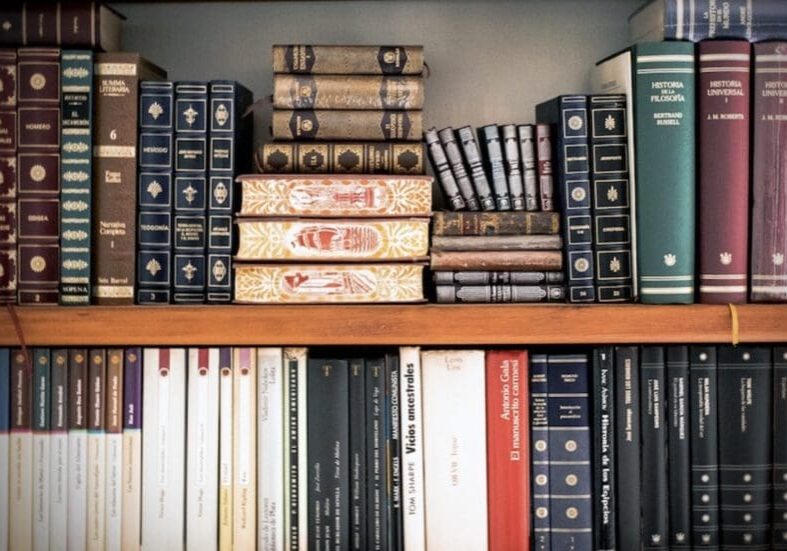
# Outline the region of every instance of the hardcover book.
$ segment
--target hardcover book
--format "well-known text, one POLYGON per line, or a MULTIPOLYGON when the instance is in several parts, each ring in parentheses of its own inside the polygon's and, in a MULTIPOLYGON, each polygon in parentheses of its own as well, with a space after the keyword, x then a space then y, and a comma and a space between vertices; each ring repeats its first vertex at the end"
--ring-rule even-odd
POLYGON ((402 489, 404 550, 426 551, 426 507, 425 502, 424 457, 423 408, 421 350, 417 347, 401 347, 399 351, 401 368, 400 385, 401 401, 401 423, 402 445, 401 464, 402 478, 405 482, 402 489))
POLYGON ((543 272, 528 271, 518 272, 461 271, 439 271, 433 273, 433 282, 437 285, 463 285, 467 286, 504 284, 519 285, 537 285, 547 283, 562 283, 564 279, 564 273, 559 271, 543 272))
POLYGON ((284 365, 283 350, 279 348, 257 348, 257 388, 258 392, 257 439, 258 520, 257 527, 257 548, 261 551, 279 551, 284 549, 284 474, 283 453, 269 453, 273 450, 283 450, 285 444, 284 421, 284 365))
POLYGON ((257 469, 256 460, 257 445, 255 428, 257 407, 257 361, 254 349, 248 348, 233 348, 233 397, 234 409, 233 432, 233 548, 240 549, 254 549, 256 544, 257 511, 256 478, 257 469))
POLYGON ((320 74, 420 75, 423 71, 424 65, 423 46, 351 46, 329 45, 273 45, 273 73, 320 74))
POLYGON ((531 456, 531 466, 533 521, 533 551, 549 551, 551 547, 550 481, 549 411, 548 404, 547 354, 538 354, 531 357, 529 369, 530 444, 531 456))
POLYGON ((241 185, 241 207, 238 216, 245 217, 278 216, 361 217, 411 216, 430 216, 432 208, 432 178, 427 176, 368 176, 292 175, 242 175, 238 179, 241 185))
POLYGON ((67 545, 69 549, 85 549, 87 544, 87 518, 88 510, 87 479, 88 475, 87 436, 88 402, 88 355, 86 349, 70 349, 68 353, 68 383, 69 387, 68 438, 68 525, 67 545))
POLYGON ((462 195, 444 147, 435 128, 431 128, 424 133, 424 140, 428 148, 431 165, 439 183, 452 210, 464 210, 467 206, 465 199, 462 195))
POLYGON ((48 549, 50 545, 50 408, 51 382, 51 359, 49 349, 37 348, 34 352, 32 413, 33 439, 33 510, 33 549, 40 550, 48 549))
POLYGON ((438 249, 445 251, 518 251, 561 250, 563 241, 559 235, 496 235, 494 236, 432 236, 432 250, 438 249))
POLYGON ((536 124, 537 154, 538 184, 540 206, 542 211, 554 211, 554 189, 552 132, 550 124, 536 124))
POLYGON ((106 353, 105 414, 106 438, 106 486, 105 509, 105 528, 106 548, 112 550, 120 550, 121 546, 123 521, 122 511, 124 462, 123 455, 123 428, 124 358, 124 349, 108 349, 106 353))
POLYGON ((423 133, 423 117, 421 111, 369 110, 273 110, 272 137, 276 140, 300 140, 304 141, 315 140, 390 141, 418 141, 423 133))
POLYGON ((4 83, 0 95, 0 177, 0 249, 0 303, 15 303, 17 299, 17 190, 18 183, 17 162, 17 55, 16 49, 1 49, 0 54, 0 80, 4 83))
POLYGON ((105 549, 106 543, 106 421, 105 417, 106 405, 106 393, 107 357, 105 349, 91 349, 89 353, 88 375, 87 440, 87 517, 87 549, 105 549))
POLYGON ((452 172, 468 210, 477 212, 480 208, 480 204, 469 175, 466 170, 462 154, 456 141, 455 133, 452 127, 448 127, 438 132, 438 136, 443 147, 452 172))
POLYGON ((467 126, 457 129, 457 136, 461 144, 464 155, 464 159, 468 166, 472 180, 475 192, 480 203, 480 207, 482 211, 496 210, 496 201, 485 171, 481 154, 475 135, 473 127, 467 126))
POLYGON ((536 132, 533 124, 517 126, 517 136, 520 152, 525 201, 525 210, 530 211, 539 211, 539 197, 537 169, 536 140, 536 132))
POLYGON ((454 213, 446 212, 434 212, 432 223, 432 236, 514 235, 544 235, 557 234, 560 229, 560 217, 558 213, 536 212, 532 213, 514 212, 486 212, 480 213, 458 212, 454 213))
POLYGON ((523 177, 520 162, 519 142, 517 136, 516 125, 505 125, 500 128, 505 158, 505 167, 511 201, 511 210, 518 211, 525 210, 526 203, 523 177))
POLYGON ((469 286, 457 285, 436 285, 436 298, 438 303, 518 303, 541 302, 564 302, 566 297, 566 290, 564 285, 547 286, 539 285, 473 285, 469 286))
POLYGON ((11 422, 9 444, 11 450, 10 461, 10 469, 8 477, 10 494, 8 523, 9 527, 9 549, 33 549, 33 446, 32 420, 33 408, 33 350, 14 349, 11 353, 11 422))
POLYGON ((273 109, 321 109, 340 110, 345 109, 364 110, 421 110, 424 105, 424 82, 421 76, 302 75, 292 74, 273 74, 273 109))
POLYGON ((122 499, 121 507, 122 513, 121 546, 122 551, 139 551, 141 527, 142 461, 142 371, 142 352, 140 348, 127 348, 125 354, 123 392, 123 454, 122 499))
POLYGON ((496 125, 488 125, 479 129, 479 135, 483 145, 488 174, 490 174, 495 197, 496 211, 505 211, 512 210, 511 196, 511 192, 507 178, 499 129, 496 125))
POLYGON ((290 173, 339 174, 346 173, 369 174, 396 174, 419 175, 426 173, 425 148, 424 143, 400 143, 370 142, 356 143, 334 142, 301 143, 295 142, 266 143, 258 148, 255 154, 256 171, 260 173, 290 173))
POLYGON ((639 350, 636 346, 615 347, 614 415, 615 419, 615 452, 617 460, 618 487, 617 500, 617 539, 620 549, 640 549, 640 539, 642 527, 641 509, 642 505, 641 486, 641 457, 640 453, 641 437, 640 417, 641 413, 640 400, 640 373, 639 350))
POLYGON ((504 253, 498 252, 448 251, 433 250, 430 260, 430 267, 433 271, 456 270, 522 271, 547 271, 562 270, 563 266, 562 260, 562 254, 559 250, 551 251, 509 251, 504 253))

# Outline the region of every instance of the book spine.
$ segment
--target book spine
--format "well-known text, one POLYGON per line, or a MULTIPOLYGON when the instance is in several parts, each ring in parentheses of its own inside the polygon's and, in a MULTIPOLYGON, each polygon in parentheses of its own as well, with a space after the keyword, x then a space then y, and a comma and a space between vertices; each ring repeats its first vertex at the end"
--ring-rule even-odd
POLYGON ((719 346, 718 351, 718 401, 724 406, 719 408, 719 476, 722 548, 761 550, 770 549, 772 492, 772 453, 773 377, 770 347, 740 346, 719 346))
POLYGON ((671 346, 666 348, 666 374, 667 384, 666 388, 668 435, 669 495, 669 550, 692 549, 691 537, 692 517, 690 430, 689 423, 689 346, 671 346))
POLYGON ((0 31, 0 45, 52 45, 91 48, 109 49, 117 45, 109 38, 106 43, 102 42, 103 24, 110 23, 104 14, 106 7, 89 2, 79 2, 75 3, 58 1, 45 3, 13 3, 1 10, 3 21, 7 22, 0 31))
POLYGON ((447 251, 433 250, 430 259, 430 266, 433 271, 444 270, 479 270, 502 271, 548 271, 559 270, 563 268, 561 251, 509 251, 504 254, 497 252, 485 252, 447 251))
POLYGON ((385 460, 386 446, 383 423, 384 419, 385 367, 383 358, 374 358, 367 361, 366 385, 367 453, 367 530, 369 541, 368 548, 374 551, 389 550, 387 535, 388 531, 387 515, 385 513, 385 489, 387 485, 385 460))
POLYGON ((465 160, 469 168, 473 184, 474 190, 480 202, 480 209, 483 211, 491 211, 496 209, 496 204, 494 195, 485 171, 481 154, 475 135, 473 128, 468 126, 457 129, 457 135, 463 151, 465 160))
POLYGON ((522 303, 545 302, 563 302, 567 296, 565 286, 559 285, 540 286, 536 285, 474 285, 470 286, 458 285, 436 285, 436 298, 438 303, 522 303))
POLYGON ((206 276, 207 150, 208 84, 195 82, 178 82, 175 86, 175 148, 174 152, 175 166, 173 196, 174 218, 174 232, 173 299, 174 303, 203 303, 206 297, 206 276))
POLYGON ((426 151, 423 143, 388 143, 382 142, 348 143, 339 142, 311 143, 285 142, 264 144, 258 148, 255 156, 257 172, 265 173, 366 174, 393 174, 416 175, 425 174, 426 164, 426 151))
POLYGON ((91 252, 90 248, 91 230, 92 145, 93 71, 93 53, 89 51, 67 50, 61 54, 61 152, 60 257, 60 303, 64 305, 85 305, 90 303, 91 252))
POLYGON ((172 247, 173 239, 173 129, 174 87, 173 82, 144 81, 139 83, 139 110, 138 193, 137 276, 137 302, 141 304, 166 304, 172 301, 171 291, 173 272, 172 247))
POLYGON ((252 549, 256 546, 256 431, 254 427, 256 419, 256 392, 257 368, 255 351, 251 348, 235 348, 233 360, 233 400, 235 405, 233 428, 234 437, 233 452, 233 548, 252 549))
POLYGON ((486 153, 486 161, 489 175, 491 176, 492 184, 494 190, 496 211, 507 211, 511 210, 511 198, 508 180, 507 179, 500 134, 498 127, 495 125, 488 125, 483 127, 479 131, 479 135, 483 137, 484 150, 486 153))
POLYGON ((500 129, 502 137, 505 160, 505 168, 510 196, 511 202, 511 210, 516 211, 520 211, 525 210, 526 204, 525 192, 522 171, 520 165, 520 154, 516 126, 511 124, 502 126, 500 129))
POLYGON ((615 396, 614 400, 615 416, 615 453, 617 461, 617 478, 620 482, 617 487, 617 538, 620 550, 640 549, 640 538, 642 526, 641 511, 641 458, 640 451, 641 437, 640 414, 640 376, 639 349, 635 346, 615 347, 615 396))
POLYGON ((123 411, 124 349, 108 349, 106 355, 107 360, 105 394, 106 458, 105 536, 106 540, 105 549, 120 551, 122 534, 122 511, 123 489, 122 485, 123 467, 123 411))
POLYGON ((549 470, 550 466, 550 449, 548 445, 549 435, 549 415, 547 397, 548 393, 547 378, 547 355, 540 354, 531 356, 529 371, 530 419, 530 439, 532 494, 533 520, 533 551, 550 551, 551 545, 550 484, 549 470))
POLYGON ((668 530, 669 526, 667 430, 665 425, 667 409, 666 400, 665 354, 662 347, 648 346, 642 348, 641 363, 640 392, 642 402, 641 415, 641 466, 642 470, 641 489, 641 503, 642 521, 641 544, 643 549, 668 551, 669 545, 668 530))
POLYGON ((549 250, 560 250, 562 246, 562 238, 558 235, 515 235, 509 236, 502 235, 498 236, 432 236, 432 248, 448 251, 510 251, 519 250, 526 251, 549 250))
POLYGON ((609 551, 617 549, 617 504, 615 499, 617 486, 615 448, 616 443, 614 402, 615 398, 614 361, 614 350, 610 345, 594 349, 593 364, 593 476, 593 505, 595 535, 594 540, 594 549, 601 551, 609 551))
POLYGON ((523 350, 488 350, 486 354, 487 464, 488 469, 489 547, 493 549, 504 549, 512 551, 525 551, 529 549, 530 526, 530 473, 528 395, 527 389, 528 359, 527 352, 523 350))
POLYGON ((421 110, 424 105, 424 88, 422 76, 389 76, 331 75, 315 75, 273 74, 273 109, 323 109, 340 110, 345 109, 366 110, 421 110))
POLYGON ((258 414, 257 418, 258 430, 257 448, 258 482, 258 511, 257 548, 261 551, 284 551, 284 476, 283 453, 270 453, 270 450, 282 450, 285 442, 283 415, 284 411, 283 395, 283 352, 281 348, 258 348, 257 353, 258 377, 257 383, 258 393, 258 414))
POLYGON ((539 211, 539 192, 537 168, 536 143, 535 129, 533 125, 521 125, 516 127, 518 144, 520 151, 520 156, 522 164, 522 172, 525 203, 525 210, 530 211, 539 211))
POLYGON ((731 0, 725 9, 714 11, 711 0, 703 0, 691 9, 682 9, 679 1, 671 0, 665 3, 664 17, 659 19, 660 36, 668 40, 688 40, 696 42, 711 38, 730 38, 745 39, 752 42, 782 38, 787 25, 784 21, 778 0, 768 0, 749 3, 744 0, 731 0))
POLYGON ((361 358, 354 358, 349 361, 349 424, 350 496, 350 549, 361 551, 368 549, 367 524, 367 501, 366 497, 367 487, 366 428, 366 392, 365 388, 366 372, 365 360, 361 358))
POLYGON ((626 97, 622 95, 593 95, 589 99, 592 135, 591 142, 592 156, 592 205, 596 274, 595 281, 599 302, 625 302, 633 299, 631 239, 631 226, 628 169, 629 165, 626 114, 626 97))
POLYGON ((18 183, 17 203, 18 223, 17 257, 18 261, 18 303, 23 304, 58 304, 59 270, 60 146, 60 50, 55 48, 20 48, 18 52, 18 159, 17 163, 18 183))
POLYGON ((637 44, 634 49, 634 87, 637 178, 637 222, 639 292, 643 303, 690 303, 694 302, 695 228, 695 62, 694 44, 678 42, 637 44))
POLYGON ((536 124, 537 153, 538 183, 540 207, 542 211, 548 212, 554 210, 554 183, 552 153, 553 152, 551 126, 548 124, 536 124))
POLYGON ((0 78, 4 84, 3 88, 0 92, 0 175, 2 179, 0 186, 0 304, 16 303, 17 297, 17 186, 18 182, 17 159, 17 53, 15 49, 1 49, 0 54, 0 78))
POLYGON ((219 393, 218 348, 190 348, 188 352, 188 394, 186 468, 186 544, 189 549, 200 550, 214 549, 218 538, 218 453, 219 393))
POLYGON ((69 549, 87 549, 87 481, 88 471, 87 440, 88 398, 88 355, 86 349, 70 349, 68 353, 68 378, 69 390, 68 433, 68 530, 67 543, 69 549))
POLYGON ((385 360, 385 409, 384 430, 386 437, 386 461, 387 477, 390 482, 387 488, 388 492, 386 501, 388 510, 389 544, 391 550, 401 550, 403 538, 402 529, 402 515, 401 500, 402 490, 401 467, 400 398, 399 384, 400 378, 399 355, 387 354, 385 360))
POLYGON ((439 139, 449 163, 454 177, 468 210, 472 211, 476 211, 480 210, 480 204, 469 175, 465 167, 462 154, 456 141, 455 133, 452 127, 448 127, 438 132, 439 139))
POLYGON ((787 302, 787 232, 784 227, 787 216, 787 177, 784 172, 773 168, 785 165, 785 153, 783 145, 787 140, 787 107, 778 91, 787 86, 787 42, 770 42, 753 45, 753 65, 752 152, 751 163, 752 167, 751 290, 750 298, 754 302, 787 302))
POLYGON ((33 549, 37 551, 49 550, 50 540, 50 434, 51 357, 49 349, 35 348, 34 353, 33 390, 32 416, 33 432, 33 549))
POLYGON ((426 519, 423 457, 424 453, 422 378, 421 355, 419 347, 401 347, 399 351, 401 367, 400 387, 402 400, 401 431, 403 443, 402 450, 402 477, 405 482, 403 486, 403 518, 404 548, 408 551, 426 551, 426 519))
POLYGON ((285 486, 285 502, 287 509, 285 516, 285 548, 291 551, 304 551, 308 548, 309 532, 308 528, 309 516, 309 502, 307 494, 308 485, 308 453, 309 443, 307 439, 307 350, 303 348, 284 348, 286 383, 285 392, 286 401, 285 414, 285 429, 287 436, 287 447, 285 455, 285 471, 287 478, 285 486))
POLYGON ((207 218, 207 301, 211 303, 229 303, 232 299, 232 255, 236 241, 232 215, 236 210, 237 196, 235 176, 250 171, 250 165, 252 141, 252 116, 243 116, 253 101, 252 93, 241 85, 232 81, 212 81, 210 85, 210 111, 207 218))
POLYGON ((424 133, 424 140, 428 148, 430 161, 433 169, 452 210, 461 210, 466 209, 467 205, 461 193, 445 151, 436 128, 431 128, 424 133))
POLYGON ((233 431, 234 406, 233 399, 233 379, 232 348, 220 348, 218 361, 219 369, 219 460, 218 535, 218 551, 232 551, 233 513, 233 442, 234 438, 233 431))
POLYGON ((273 110, 272 137, 277 140, 321 140, 418 141, 423 133, 423 119, 421 111, 367 110, 273 110))
POLYGON ((463 285, 467 286, 508 284, 513 285, 537 285, 547 283, 562 283, 564 279, 564 274, 558 271, 546 272, 497 272, 453 271, 443 271, 441 272, 433 272, 433 282, 437 285, 463 285))
POLYGON ((782 550, 787 549, 787 347, 782 346, 773 348, 773 441, 772 445, 773 453, 773 508, 771 546, 775 550, 782 550))
POLYGON ((140 545, 141 521, 142 447, 142 373, 141 356, 142 352, 140 348, 127 348, 125 352, 123 391, 123 463, 122 486, 122 514, 121 547, 122 551, 139 551, 140 545))
POLYGON ((424 441, 429 443, 424 450, 425 487, 428 498, 426 522, 427 549, 472 549, 476 551, 486 551, 488 547, 487 463, 485 408, 485 373, 484 352, 480 350, 438 351, 422 352, 423 395, 432 398, 424 401, 424 441), (446 389, 451 389, 450 399, 445 393, 446 389))
POLYGON ((11 384, 12 380, 10 348, 0 348, 0 471, 6 475, 0 478, 0 548, 7 551, 9 540, 9 510, 10 494, 9 477, 10 471, 10 445, 11 411, 12 407, 11 400, 11 384))
POLYGON ((558 234, 560 227, 560 216, 556 213, 535 212, 531 213, 514 212, 504 213, 487 212, 479 213, 456 212, 435 212, 433 216, 432 236, 510 235, 551 235, 558 234))
POLYGON ((718 378, 716 354, 716 348, 712 346, 693 346, 690 353, 690 381, 691 465, 691 491, 692 525, 691 543, 695 549, 706 550, 718 550, 720 545, 719 522, 718 437, 718 378))
POLYGON ((16 349, 12 351, 11 380, 11 406, 10 447, 11 451, 9 481, 10 496, 9 507, 9 549, 32 549, 33 545, 33 439, 32 430, 33 388, 33 358, 27 355, 33 352, 16 349))
POLYGON ((356 74, 383 75, 421 75, 424 67, 423 46, 349 46, 273 45, 273 73, 316 74, 331 74, 352 75, 356 74))
POLYGON ((87 424, 88 437, 87 468, 87 537, 87 550, 98 551, 106 547, 106 422, 105 416, 106 408, 106 394, 107 358, 105 349, 92 349, 89 354, 87 424))
POLYGON ((750 46, 749 42, 714 41, 700 43, 698 47, 698 81, 699 203, 699 301, 705 303, 745 303, 747 298, 747 265, 749 233, 749 168, 750 88, 750 46))

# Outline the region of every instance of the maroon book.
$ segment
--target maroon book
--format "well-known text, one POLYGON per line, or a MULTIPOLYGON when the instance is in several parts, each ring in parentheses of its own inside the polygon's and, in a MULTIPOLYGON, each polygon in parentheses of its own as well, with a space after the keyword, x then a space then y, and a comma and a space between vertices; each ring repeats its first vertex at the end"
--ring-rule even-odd
POLYGON ((758 42, 753 46, 754 52, 753 118, 752 189, 751 302, 787 302, 787 42, 758 42))
POLYGON ((18 201, 17 205, 18 223, 18 303, 23 304, 58 304, 60 151, 60 50, 56 48, 19 48, 18 53, 18 201))
POLYGON ((745 303, 747 299, 749 184, 750 68, 750 44, 746 41, 705 41, 698 44, 699 66, 698 95, 699 155, 699 303, 745 303))
POLYGON ((17 144, 17 89, 17 54, 15 49, 0 49, 0 304, 16 303, 17 279, 17 264, 16 260, 17 232, 16 200, 17 190, 17 144))

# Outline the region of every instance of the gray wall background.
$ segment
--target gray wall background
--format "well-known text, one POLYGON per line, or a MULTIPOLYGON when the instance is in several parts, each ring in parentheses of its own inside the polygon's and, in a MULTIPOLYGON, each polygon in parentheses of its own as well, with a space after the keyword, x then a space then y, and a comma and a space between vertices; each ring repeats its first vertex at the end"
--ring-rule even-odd
MULTIPOLYGON (((478 0, 363 0, 355 1, 199 2, 113 3, 127 18, 124 28, 124 50, 137 51, 167 70, 171 80, 235 79, 247 85, 259 99, 271 94, 271 46, 276 43, 322 44, 423 44, 431 74, 426 84, 426 125, 439 127, 532 121, 535 104, 560 93, 576 93, 588 90, 590 69, 595 62, 628 45, 627 17, 643 2, 639 0, 522 0, 518 1, 478 0)), ((269 105, 257 110, 255 129, 257 141, 268 139, 269 105)))

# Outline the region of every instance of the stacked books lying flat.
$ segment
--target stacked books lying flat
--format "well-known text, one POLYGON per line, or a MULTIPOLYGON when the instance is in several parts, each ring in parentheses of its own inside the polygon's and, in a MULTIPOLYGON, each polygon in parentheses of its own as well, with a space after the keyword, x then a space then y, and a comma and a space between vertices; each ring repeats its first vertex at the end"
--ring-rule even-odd
POLYGON ((391 302, 415 302, 424 300, 423 269, 428 256, 429 224, 432 178, 427 176, 275 175, 244 175, 239 178, 241 189, 241 207, 237 221, 239 240, 235 269, 235 300, 240 303, 391 302))

